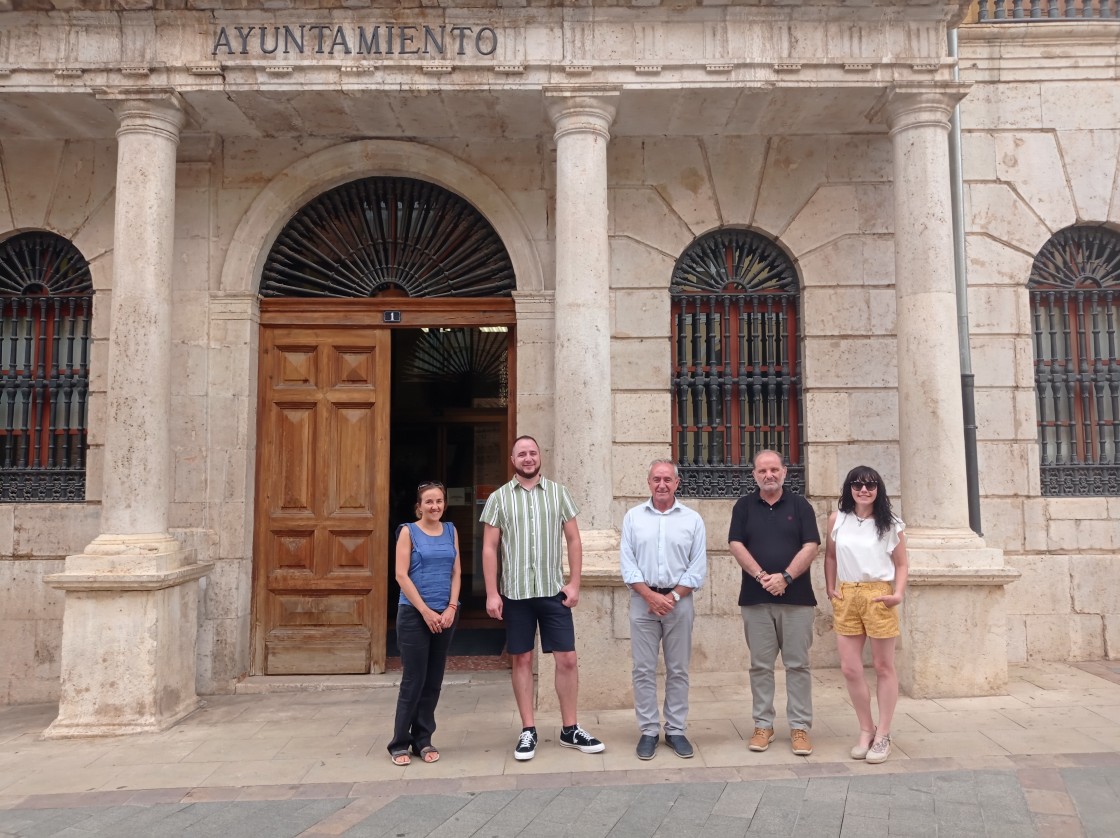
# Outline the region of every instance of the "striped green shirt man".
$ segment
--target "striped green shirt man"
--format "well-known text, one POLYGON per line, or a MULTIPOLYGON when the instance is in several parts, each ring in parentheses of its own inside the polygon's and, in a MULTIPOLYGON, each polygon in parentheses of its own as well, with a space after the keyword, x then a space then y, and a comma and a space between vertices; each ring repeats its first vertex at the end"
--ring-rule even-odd
POLYGON ((564 585, 562 565, 563 524, 577 516, 578 511, 566 487, 542 477, 536 486, 527 490, 514 478, 491 494, 484 507, 480 521, 501 530, 501 594, 510 599, 523 599, 555 596, 564 585))

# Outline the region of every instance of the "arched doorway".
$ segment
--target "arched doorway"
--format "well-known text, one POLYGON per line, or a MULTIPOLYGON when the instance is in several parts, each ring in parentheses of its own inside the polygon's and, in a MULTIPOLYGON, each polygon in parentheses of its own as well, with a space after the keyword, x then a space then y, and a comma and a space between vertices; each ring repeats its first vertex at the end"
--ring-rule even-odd
POLYGON ((313 199, 289 220, 274 243, 262 269, 254 535, 253 672, 269 674, 382 672, 385 668, 388 627, 397 599, 391 566, 392 525, 410 519, 416 483, 434 478, 449 486, 449 516, 459 529, 464 573, 464 618, 482 590, 480 543, 475 506, 505 474, 504 451, 511 426, 514 270, 502 241, 487 220, 463 198, 435 184, 406 177, 371 177, 346 183, 313 199))

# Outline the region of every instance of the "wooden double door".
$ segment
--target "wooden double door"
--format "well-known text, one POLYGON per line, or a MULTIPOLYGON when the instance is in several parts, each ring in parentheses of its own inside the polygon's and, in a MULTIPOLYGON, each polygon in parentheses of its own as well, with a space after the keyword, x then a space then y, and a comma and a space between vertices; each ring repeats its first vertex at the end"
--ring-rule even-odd
MULTIPOLYGON (((262 302, 259 350, 256 493, 255 497, 252 644, 253 673, 274 675, 384 672, 390 594, 396 591, 391 579, 390 496, 415 490, 415 485, 393 488, 390 457, 393 389, 393 329, 450 329, 480 325, 507 329, 512 340, 513 309, 510 300, 363 300, 329 301, 284 299, 262 302)), ((440 393, 438 380, 430 391, 440 393)))

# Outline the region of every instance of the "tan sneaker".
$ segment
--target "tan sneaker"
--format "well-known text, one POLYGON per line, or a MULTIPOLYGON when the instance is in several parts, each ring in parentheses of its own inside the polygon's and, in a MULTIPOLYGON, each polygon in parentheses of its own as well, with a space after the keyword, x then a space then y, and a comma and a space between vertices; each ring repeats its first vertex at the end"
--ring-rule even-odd
POLYGON ((802 729, 791 729, 792 752, 796 755, 803 756, 807 756, 812 754, 813 748, 807 731, 802 729))
POLYGON ((762 728, 756 727, 752 736, 749 741, 748 746, 749 750, 757 752, 766 751, 770 743, 774 738, 775 734, 773 729, 762 728))

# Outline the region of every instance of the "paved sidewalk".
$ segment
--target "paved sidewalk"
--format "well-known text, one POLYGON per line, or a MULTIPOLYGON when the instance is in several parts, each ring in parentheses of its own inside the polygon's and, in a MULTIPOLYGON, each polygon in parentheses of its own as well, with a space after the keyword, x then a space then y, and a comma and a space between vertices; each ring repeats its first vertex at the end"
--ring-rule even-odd
POLYGON ((440 763, 392 766, 384 749, 396 695, 391 676, 364 680, 365 688, 210 697, 205 707, 171 730, 157 734, 97 740, 43 741, 38 736, 55 715, 52 705, 0 708, 0 835, 33 836, 387 836, 483 836, 822 835, 1120 836, 1120 678, 1107 663, 1073 667, 1054 663, 1013 668, 1008 695, 973 699, 901 700, 894 730, 896 748, 889 762, 875 767, 847 758, 857 727, 838 670, 815 671, 814 755, 800 758, 789 751, 788 732, 780 720, 776 742, 762 755, 746 751, 752 727, 746 673, 694 674, 689 733, 698 751, 694 760, 679 760, 662 744, 654 761, 639 762, 633 751, 637 736, 632 710, 583 710, 580 722, 608 744, 604 754, 586 755, 558 747, 558 718, 543 714, 537 719, 542 738, 535 760, 521 763, 511 757, 519 727, 507 673, 450 674, 438 715, 440 763))

